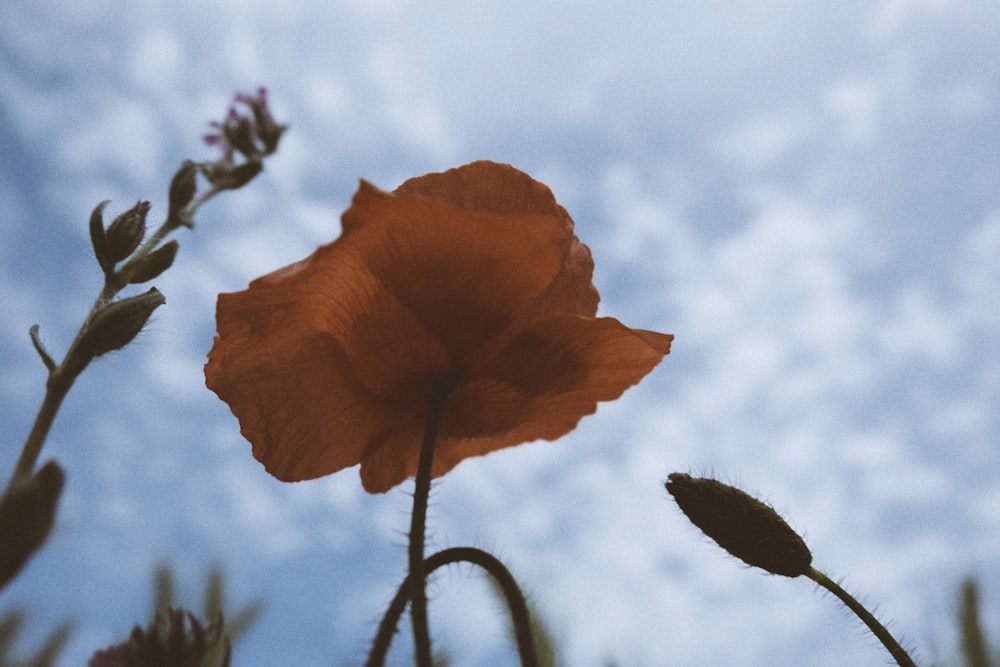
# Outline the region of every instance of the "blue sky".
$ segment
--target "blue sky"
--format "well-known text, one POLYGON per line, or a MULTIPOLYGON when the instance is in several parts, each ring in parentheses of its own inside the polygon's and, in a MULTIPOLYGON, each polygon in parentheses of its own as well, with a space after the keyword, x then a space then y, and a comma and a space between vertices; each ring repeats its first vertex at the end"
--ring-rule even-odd
MULTIPOLYGON (((163 215, 167 180, 183 159, 212 157, 199 140, 207 120, 220 117, 233 92, 267 85, 278 117, 292 126, 279 152, 253 186, 205 206, 172 271, 155 283, 168 299, 137 344, 96 364, 77 382, 43 454, 63 463, 69 479, 52 541, 1 602, 26 608, 38 636, 64 619, 77 624, 63 664, 76 664, 147 619, 152 568, 163 559, 176 564, 190 606, 211 563, 227 567, 234 604, 260 596, 267 612, 236 652, 237 665, 360 664, 383 608, 404 574, 409 485, 381 497, 364 494, 354 469, 309 483, 281 484, 256 464, 227 407, 203 386, 202 365, 213 338, 215 298, 332 240, 359 177, 390 190, 409 177, 481 159, 509 162, 550 185, 594 253, 602 314, 677 335, 672 353, 654 373, 559 442, 531 444, 463 463, 433 488, 430 545, 487 547, 506 561, 560 638, 569 666, 598 666, 611 656, 628 665, 884 664, 886 658, 857 624, 810 584, 749 572, 699 536, 672 505, 661 485, 670 471, 711 473, 762 494, 804 532, 819 566, 873 603, 926 661, 954 656, 953 603, 957 583, 971 573, 983 580, 988 628, 1000 628, 1000 352, 1000 44, 1000 5, 989 1, 771 2, 339 2, 13 2, 0 8, 0 420, 4 425, 3 466, 11 466, 40 399, 45 377, 26 334, 35 322, 50 349, 63 351, 100 286, 85 227, 90 210, 105 198, 117 212, 143 197, 163 215)), ((511 665, 496 604, 479 576, 457 567, 431 585, 431 624, 438 643, 462 665, 511 665)), ((406 631, 389 664, 407 664, 406 631)))

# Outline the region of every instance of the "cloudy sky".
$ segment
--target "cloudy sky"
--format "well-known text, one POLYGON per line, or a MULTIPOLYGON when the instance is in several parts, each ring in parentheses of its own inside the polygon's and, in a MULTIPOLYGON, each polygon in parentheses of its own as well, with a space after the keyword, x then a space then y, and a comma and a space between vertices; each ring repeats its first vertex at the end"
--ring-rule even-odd
MULTIPOLYGON (((556 443, 533 443, 463 463, 433 487, 430 546, 480 545, 505 560, 560 640, 567 666, 599 667, 612 657, 624 665, 882 665, 888 658, 858 624, 808 581, 765 576, 726 557, 688 525, 661 486, 670 471, 709 473, 761 494, 806 535, 818 566, 873 603, 925 662, 954 657, 954 593, 963 576, 981 577, 988 629, 1000 631, 1000 182, 1000 4, 987 0, 886 0, 858 2, 410 2, 399 0, 197 2, 10 0, 0 10, 0 414, 3 468, 11 467, 43 394, 44 374, 26 333, 35 322, 50 349, 63 352, 101 284, 85 231, 90 210, 104 199, 118 212, 142 198, 163 215, 167 180, 183 159, 214 157, 199 141, 207 120, 221 117, 233 92, 267 85, 277 116, 292 128, 259 180, 204 207, 172 270, 155 283, 168 299, 138 343, 97 363, 76 383, 42 455, 62 462, 69 478, 51 543, 0 601, 29 613, 25 650, 63 620, 76 625, 62 664, 77 665, 148 618, 152 569, 163 560, 175 564, 185 604, 197 609, 202 578, 212 563, 226 567, 233 608, 259 597, 267 611, 235 653, 240 666, 361 664, 382 611, 405 572, 410 483, 380 497, 364 494, 356 470, 293 486, 276 481, 253 459, 228 408, 203 386, 202 365, 213 340, 215 296, 304 256, 339 234, 339 217, 361 177, 390 190, 406 178, 484 158, 513 164, 550 185, 594 253, 602 312, 634 326, 676 333, 673 352, 648 378, 556 443)), ((431 632, 460 666, 513 665, 498 604, 478 573, 454 567, 431 584, 431 632)), ((389 664, 407 664, 410 643, 405 625, 389 664)))

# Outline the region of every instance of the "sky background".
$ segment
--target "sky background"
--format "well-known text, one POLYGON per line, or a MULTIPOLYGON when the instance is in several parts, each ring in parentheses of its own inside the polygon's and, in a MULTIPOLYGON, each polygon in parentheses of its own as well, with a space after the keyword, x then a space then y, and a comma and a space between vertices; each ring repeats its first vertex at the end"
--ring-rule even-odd
MULTIPOLYGON (((0 466, 9 471, 41 400, 45 374, 26 333, 37 322, 48 348, 61 356, 101 285, 85 225, 92 208, 107 198, 114 214, 148 198, 155 218, 166 213, 166 184, 182 160, 215 157, 200 141, 208 120, 222 117, 233 92, 268 86, 276 116, 292 128, 258 180, 203 207, 172 269, 154 283, 168 299, 137 343, 98 362, 77 380, 42 454, 66 467, 67 484, 52 540, 0 600, 29 614, 25 651, 63 620, 76 624, 61 664, 76 665, 148 620, 153 568, 165 560, 176 566, 183 603, 197 609, 203 575, 216 562, 227 569, 232 607, 260 598, 266 613, 235 652, 236 665, 360 665, 382 612, 404 575, 411 482, 379 497, 364 493, 355 469, 307 483, 282 484, 253 459, 228 408, 204 387, 202 367, 214 334, 214 300, 334 239, 359 177, 390 190, 407 178, 481 159, 509 162, 549 185, 594 253, 602 314, 677 336, 671 353, 649 377, 559 441, 524 445, 463 463, 433 486, 429 547, 472 545, 490 549, 506 562, 553 631, 571 667, 599 667, 612 658, 627 666, 882 665, 889 659, 854 619, 807 581, 763 575, 726 556, 685 521, 662 486, 670 471, 711 474, 762 495, 806 535, 816 565, 874 604, 924 663, 956 660, 955 591, 965 575, 981 578, 987 632, 1000 639, 1000 178, 1000 4, 989 0, 578 2, 235 1, 195 2, 9 0, 0 9, 0 466)), ((460 666, 514 665, 499 605, 478 573, 456 566, 430 585, 432 634, 460 666)), ((388 659, 392 666, 409 662, 408 623, 388 659)))

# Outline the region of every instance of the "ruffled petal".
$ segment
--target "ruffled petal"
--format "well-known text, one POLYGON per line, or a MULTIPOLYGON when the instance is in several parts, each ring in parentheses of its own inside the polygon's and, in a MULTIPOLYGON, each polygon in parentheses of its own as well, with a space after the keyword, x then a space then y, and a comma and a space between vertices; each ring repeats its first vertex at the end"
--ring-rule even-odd
POLYGON ((207 386, 226 402, 240 422, 242 434, 251 442, 254 455, 272 475, 284 481, 298 481, 323 476, 357 464, 386 434, 387 425, 398 421, 398 408, 370 393, 359 382, 343 350, 333 337, 317 329, 305 327, 295 304, 282 304, 270 313, 286 324, 276 329, 270 326, 267 335, 243 335, 259 328, 254 320, 241 317, 256 309, 260 293, 242 292, 235 294, 221 295, 218 306, 220 330, 205 370, 207 386))
POLYGON ((565 233, 562 247, 560 271, 536 302, 536 314, 551 312, 570 312, 591 317, 596 313, 599 296, 592 283, 593 263, 589 249, 576 238, 572 219, 563 207, 559 205, 548 187, 509 165, 485 161, 478 161, 445 172, 429 174, 406 181, 395 192, 420 196, 442 202, 466 211, 492 213, 507 216, 536 215, 546 216, 558 221, 565 233))
POLYGON ((458 209, 446 203, 403 193, 387 193, 363 182, 344 218, 365 220, 339 241, 360 259, 385 289, 445 346, 458 366, 474 364, 503 347, 535 313, 538 301, 560 274, 565 246, 568 242, 567 231, 559 219, 534 213, 511 216, 458 209))
MULTIPOLYGON (((512 344, 474 376, 463 382, 445 409, 433 465, 433 476, 443 475, 464 459, 538 439, 554 440, 574 429, 581 418, 596 411, 597 402, 614 400, 653 369, 669 351, 673 335, 630 329, 613 318, 586 318, 562 313, 531 324, 512 344)), ((361 473, 365 488, 371 492, 385 491, 416 474, 421 428, 416 424, 408 433, 396 432, 363 461, 361 473)))
POLYGON ((220 295, 217 307, 218 333, 205 370, 207 386, 227 402, 240 422, 243 435, 252 443, 254 455, 272 475, 289 482, 322 476, 356 464, 383 441, 411 411, 424 409, 428 382, 449 372, 448 356, 441 343, 384 290, 376 277, 343 247, 334 243, 323 247, 306 260, 256 280, 243 292, 220 295))

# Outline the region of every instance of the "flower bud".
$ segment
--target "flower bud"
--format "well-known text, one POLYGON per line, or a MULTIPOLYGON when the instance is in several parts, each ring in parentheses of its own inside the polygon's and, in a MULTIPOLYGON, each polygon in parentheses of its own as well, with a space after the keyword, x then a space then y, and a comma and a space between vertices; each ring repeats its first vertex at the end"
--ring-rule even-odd
POLYGON ((179 247, 177 240, 172 240, 162 246, 136 262, 134 271, 129 279, 129 283, 136 284, 147 282, 157 277, 172 265, 179 247))
POLYGON ((261 156, 261 152, 256 142, 256 125, 248 118, 239 116, 232 112, 229 122, 225 125, 226 137, 230 145, 248 159, 252 160, 257 159, 261 156))
POLYGON ((90 219, 89 228, 92 245, 98 263, 105 275, 109 275, 113 273, 114 269, 114 260, 112 260, 103 221, 103 211, 110 201, 106 200, 96 206, 91 215, 90 219))
POLYGON ((106 235, 110 259, 114 262, 118 262, 124 260, 138 247, 145 235, 146 229, 146 217, 150 208, 150 202, 140 201, 132 208, 116 217, 107 230, 106 235))
POLYGON ((65 478, 64 472, 57 463, 51 461, 43 465, 30 479, 14 481, 0 499, 0 589, 13 578, 28 560, 44 543, 51 530, 65 478))
POLYGON ((87 326, 79 344, 80 348, 86 351, 89 358, 94 358, 123 347, 133 340, 143 328, 154 310, 165 302, 163 295, 154 287, 145 293, 111 302, 98 311, 87 326))
POLYGON ((689 520, 729 553, 750 565, 761 568, 771 573, 791 577, 808 573, 811 568, 812 555, 802 538, 769 506, 738 489, 709 478, 693 478, 687 474, 671 473, 665 486, 689 520))
POLYGON ((168 220, 174 224, 181 225, 191 228, 193 224, 189 213, 184 212, 186 208, 194 198, 197 188, 197 165, 188 159, 178 170, 172 179, 169 189, 169 205, 168 220))
POLYGON ((208 168, 202 169, 206 179, 214 186, 221 189, 238 189, 242 187, 259 174, 263 168, 263 163, 257 159, 248 161, 236 166, 229 162, 222 160, 210 164, 208 168))

